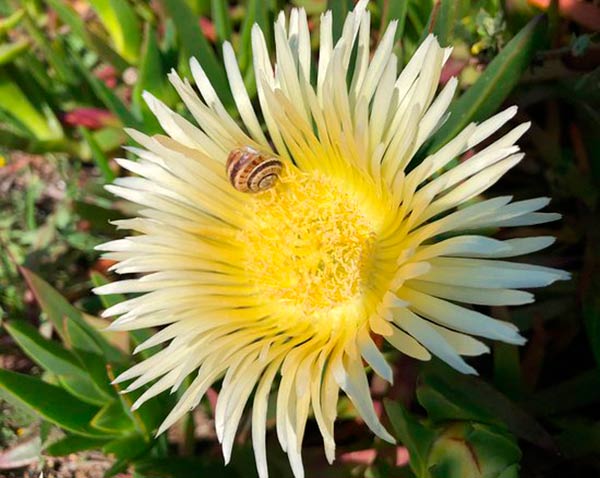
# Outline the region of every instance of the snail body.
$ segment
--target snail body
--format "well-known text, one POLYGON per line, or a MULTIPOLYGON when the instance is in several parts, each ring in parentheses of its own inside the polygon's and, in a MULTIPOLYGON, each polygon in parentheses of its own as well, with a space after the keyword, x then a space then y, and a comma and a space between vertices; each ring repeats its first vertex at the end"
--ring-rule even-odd
POLYGON ((283 165, 280 159, 276 157, 267 155, 248 146, 244 146, 239 148, 234 149, 229 153, 226 164, 226 170, 228 178, 233 187, 241 192, 250 193, 257 193, 268 189, 274 186, 282 171, 283 165))

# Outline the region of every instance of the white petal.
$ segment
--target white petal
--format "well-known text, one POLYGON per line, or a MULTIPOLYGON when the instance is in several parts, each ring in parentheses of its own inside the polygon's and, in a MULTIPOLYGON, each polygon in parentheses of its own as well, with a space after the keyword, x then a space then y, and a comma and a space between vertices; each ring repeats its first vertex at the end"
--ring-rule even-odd
POLYGON ((461 332, 520 345, 526 341, 519 335, 518 330, 513 324, 497 320, 480 313, 422 293, 404 286, 397 294, 399 298, 410 303, 410 309, 423 316, 440 324, 461 332))
POLYGON ((423 361, 427 361, 431 359, 430 353, 412 337, 404 332, 393 326, 393 334, 385 337, 386 340, 393 346, 401 352, 409 356, 423 361))
POLYGON ((365 329, 359 336, 359 346, 360 352, 364 360, 372 367, 375 372, 390 383, 393 383, 393 371, 383 355, 369 336, 367 329, 365 329))
POLYGON ((476 287, 464 287, 451 284, 444 284, 417 280, 407 281, 406 285, 411 288, 430 295, 441 298, 471 304, 494 306, 519 305, 530 303, 534 301, 533 294, 523 291, 507 289, 484 289, 476 287))
POLYGON ((375 412, 372 400, 370 396, 369 387, 363 366, 360 361, 346 357, 344 364, 345 372, 342 380, 338 380, 338 384, 342 390, 344 390, 355 406, 364 421, 375 434, 384 440, 395 444, 395 440, 381 424, 375 412))
POLYGON ((395 309, 394 320, 398 326, 402 328, 414 337, 432 353, 460 372, 468 374, 477 374, 476 370, 467 364, 438 331, 429 326, 427 322, 406 308, 395 309))
POLYGON ((256 141, 267 146, 267 140, 263 132, 245 87, 233 49, 229 42, 224 42, 223 47, 223 54, 225 67, 233 97, 241 117, 249 132, 256 141))

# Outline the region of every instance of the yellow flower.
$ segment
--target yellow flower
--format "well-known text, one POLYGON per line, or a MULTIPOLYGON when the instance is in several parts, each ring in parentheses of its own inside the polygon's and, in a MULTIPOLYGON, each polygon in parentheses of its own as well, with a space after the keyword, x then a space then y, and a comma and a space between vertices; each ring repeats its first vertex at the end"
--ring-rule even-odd
POLYGON ((128 132, 144 149, 131 148, 140 161, 119 160, 120 165, 141 177, 120 178, 108 190, 143 206, 138 218, 116 222, 138 234, 100 246, 120 274, 145 274, 139 279, 124 280, 97 289, 98 293, 144 293, 108 309, 105 316, 118 316, 111 328, 121 330, 165 326, 137 350, 168 342, 164 349, 119 376, 118 382, 134 379, 127 391, 154 382, 134 406, 166 390, 178 390, 191 373, 194 378, 160 428, 161 433, 199 403, 208 388, 222 379, 215 420, 217 434, 228 462, 241 415, 253 391, 252 436, 259 476, 267 477, 265 441, 268 395, 276 393, 276 432, 296 477, 302 477, 301 443, 310 409, 322 434, 328 461, 335 460, 334 423, 340 389, 348 396, 373 432, 384 440, 394 441, 378 420, 370 395, 363 360, 390 383, 393 372, 371 337, 378 334, 403 353, 424 361, 435 355, 463 373, 476 373, 461 357, 484 354, 489 348, 472 335, 521 345, 524 341, 515 326, 475 311, 466 304, 513 305, 532 302, 532 294, 515 289, 544 286, 567 276, 563 271, 495 259, 531 253, 552 244, 552 237, 536 237, 501 241, 461 231, 534 224, 557 219, 559 215, 534 212, 548 204, 548 198, 511 202, 511 196, 471 202, 524 157, 515 143, 530 124, 521 124, 453 169, 446 170, 452 159, 482 143, 517 113, 513 106, 482 123, 469 125, 455 138, 408 173, 407 166, 416 152, 443 121, 457 84, 454 78, 435 96, 441 70, 450 53, 429 35, 400 74, 393 48, 396 23, 391 24, 374 53, 370 54, 370 17, 362 0, 347 17, 340 40, 333 44, 331 12, 322 15, 316 84, 311 84, 311 49, 306 13, 293 9, 288 23, 282 13, 275 24, 276 65, 271 64, 262 31, 256 25, 251 33, 260 112, 252 108, 230 43, 224 45, 225 68, 243 127, 230 118, 198 62, 192 58, 191 69, 202 99, 174 71, 168 77, 198 124, 193 125, 147 93, 146 100, 168 136, 128 132), (281 177, 271 189, 255 194, 239 192, 228 181, 225 164, 231 150, 248 147, 284 162, 281 177), (358 55, 348 87, 347 74, 354 48, 358 55))

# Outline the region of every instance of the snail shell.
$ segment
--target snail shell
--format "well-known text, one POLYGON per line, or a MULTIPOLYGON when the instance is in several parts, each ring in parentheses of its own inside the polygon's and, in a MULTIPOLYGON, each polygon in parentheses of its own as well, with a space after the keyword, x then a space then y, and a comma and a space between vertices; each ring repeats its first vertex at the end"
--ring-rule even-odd
POLYGON ((234 149, 229 153, 226 164, 227 175, 234 188, 242 192, 255 193, 263 191, 274 186, 281 173, 283 166, 281 160, 276 157, 266 155, 248 146, 238 148, 234 149))

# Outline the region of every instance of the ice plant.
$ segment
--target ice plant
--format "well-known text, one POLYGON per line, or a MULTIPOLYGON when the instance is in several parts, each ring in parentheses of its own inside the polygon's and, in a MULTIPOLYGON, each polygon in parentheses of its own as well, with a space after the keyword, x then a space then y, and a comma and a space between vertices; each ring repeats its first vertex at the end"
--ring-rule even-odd
POLYGON ((521 124, 451 169, 451 160, 481 144, 516 115, 512 107, 479 124, 471 124, 446 145, 407 172, 412 157, 443 121, 457 84, 454 78, 435 96, 441 70, 450 53, 429 35, 401 73, 392 50, 396 25, 392 22, 373 54, 370 50, 370 17, 362 0, 346 18, 340 40, 333 44, 331 12, 322 15, 316 84, 312 84, 310 38, 305 11, 293 9, 288 22, 282 13, 275 24, 275 67, 270 61, 263 32, 255 25, 251 35, 260 114, 252 108, 231 45, 224 43, 225 69, 243 126, 231 119, 197 60, 191 59, 191 71, 202 98, 174 72, 168 76, 196 121, 195 126, 147 93, 146 100, 168 135, 147 136, 134 130, 128 133, 144 148, 130 148, 140 161, 119 160, 120 164, 140 177, 121 178, 107 189, 142 206, 138 218, 117 221, 118 227, 136 231, 135 235, 100 246, 120 274, 143 274, 142 278, 125 280, 98 288, 97 293, 142 293, 107 310, 105 316, 118 316, 111 328, 121 330, 165 326, 136 350, 169 342, 162 350, 117 377, 119 382, 135 379, 125 390, 134 390, 152 382, 133 407, 166 390, 178 390, 190 374, 193 379, 158 431, 163 432, 197 404, 215 382, 222 381, 215 414, 216 429, 227 462, 242 413, 252 394, 252 439, 259 475, 267 477, 265 441, 268 395, 276 394, 276 433, 297 478, 302 476, 301 443, 310 409, 323 436, 327 460, 334 461, 334 422, 340 389, 349 397, 371 430, 384 440, 394 441, 375 415, 363 361, 391 383, 393 372, 372 337, 379 334, 401 352, 424 361, 435 355, 463 373, 476 373, 461 357, 487 353, 488 347, 474 336, 517 344, 525 342, 515 326, 473 310, 469 305, 514 305, 532 302, 532 294, 517 289, 544 286, 567 275, 562 271, 498 259, 535 252, 553 243, 550 236, 499 240, 477 235, 477 230, 535 224, 558 219, 557 214, 535 212, 549 203, 546 198, 513 202, 511 197, 474 200, 524 157, 515 143, 530 125, 521 124), (254 194, 239 192, 229 182, 224 165, 231 150, 248 146, 264 155, 279 158, 285 166, 273 188, 254 194), (346 81, 354 48, 357 53, 350 80, 346 81))

